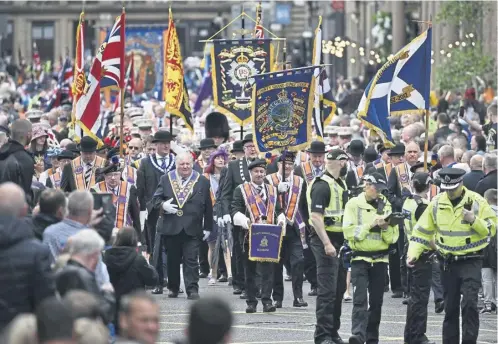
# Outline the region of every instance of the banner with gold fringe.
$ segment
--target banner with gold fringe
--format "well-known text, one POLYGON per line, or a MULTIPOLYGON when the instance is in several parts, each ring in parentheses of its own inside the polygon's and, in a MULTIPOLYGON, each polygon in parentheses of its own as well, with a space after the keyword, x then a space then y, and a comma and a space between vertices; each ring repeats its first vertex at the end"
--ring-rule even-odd
POLYGON ((280 260, 280 256, 283 237, 283 231, 282 226, 270 224, 257 224, 255 223, 250 226, 249 233, 249 260, 261 262, 271 262, 278 263, 280 260))
POLYGON ((314 67, 302 68, 256 76, 253 91, 252 112, 255 144, 259 152, 286 149, 290 151, 298 151, 307 147, 312 138, 312 116, 315 88, 314 67))
POLYGON ((244 125, 250 122, 251 118, 251 109, 252 77, 258 74, 270 72, 272 70, 273 54, 273 48, 271 44, 271 39, 241 39, 239 40, 213 40, 213 47, 211 51, 213 94, 214 103, 216 110, 230 117, 240 125, 244 125))

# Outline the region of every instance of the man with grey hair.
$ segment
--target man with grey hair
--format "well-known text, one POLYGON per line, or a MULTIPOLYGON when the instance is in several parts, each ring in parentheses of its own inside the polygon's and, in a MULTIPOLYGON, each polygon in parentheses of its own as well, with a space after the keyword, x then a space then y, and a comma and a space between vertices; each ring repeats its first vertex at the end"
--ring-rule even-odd
MULTIPOLYGON (((92 226, 100 221, 100 212, 93 210, 94 203, 92 194, 86 190, 73 191, 68 197, 67 208, 67 216, 60 222, 50 226, 43 232, 43 242, 49 246, 54 262, 62 252, 67 251, 66 245, 69 238, 84 229, 92 226)), ((106 267, 100 258, 96 273, 97 282, 101 285, 110 281, 106 267)))
MULTIPOLYGON (((178 155, 176 159, 176 169, 162 176, 152 200, 154 209, 160 210, 160 218, 157 224, 157 234, 153 257, 159 276, 159 281, 163 281, 162 260, 162 245, 166 247, 169 297, 176 298, 179 292, 180 284, 180 264, 183 264, 185 287, 189 299, 199 299, 198 289, 199 269, 198 258, 200 239, 206 240, 209 235, 213 225, 213 208, 210 193, 210 182, 202 175, 193 169, 193 158, 190 153, 186 152, 178 155)), ((154 292, 158 294, 162 294, 162 287, 158 286, 154 292)))
POLYGON ((442 168, 449 167, 447 168, 452 167, 456 164, 454 148, 450 145, 444 145, 439 149, 438 154, 439 160, 442 166, 442 168))
POLYGON ((497 189, 497 154, 488 153, 484 157, 483 167, 485 175, 482 180, 480 180, 476 187, 476 192, 483 196, 487 189, 497 189))
POLYGON ((34 160, 30 153, 23 148, 30 143, 32 132, 32 125, 28 120, 20 119, 13 123, 10 130, 11 132, 10 140, 0 148, 0 181, 5 182, 10 181, 21 186, 26 196, 27 201, 31 206, 32 196, 32 192, 31 188, 34 172, 34 160))
POLYGON ((50 253, 48 248, 33 237, 32 229, 24 218, 27 214, 28 208, 23 190, 18 185, 9 182, 0 185, 0 278, 0 332, 13 318, 22 313, 33 313, 37 305, 46 298, 54 295, 54 287, 50 267, 50 253))
POLYGON ((112 286, 109 282, 101 286, 97 283, 95 274, 98 265, 101 264, 101 253, 104 248, 105 243, 101 236, 93 229, 82 229, 68 239, 68 249, 70 258, 65 267, 56 275, 56 287, 62 298, 68 292, 72 290, 83 290, 92 294, 98 298, 101 309, 101 313, 104 317, 104 323, 112 322, 115 308, 115 300, 112 286))
POLYGON ((478 183, 485 175, 483 171, 483 156, 479 155, 474 155, 470 160, 469 166, 471 171, 463 177, 463 184, 468 190, 475 191, 478 183))

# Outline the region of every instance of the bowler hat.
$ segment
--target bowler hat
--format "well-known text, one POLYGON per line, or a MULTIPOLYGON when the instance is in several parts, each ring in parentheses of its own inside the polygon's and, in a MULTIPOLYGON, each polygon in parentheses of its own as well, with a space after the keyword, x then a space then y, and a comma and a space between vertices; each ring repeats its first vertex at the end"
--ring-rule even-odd
POLYGON ((405 154, 405 145, 401 143, 398 144, 396 144, 393 148, 392 147, 388 154, 390 156, 400 156, 405 154))
POLYGON ((168 143, 172 141, 173 137, 169 131, 166 131, 160 130, 156 132, 153 137, 152 143, 162 142, 166 142, 168 143))
POLYGON ((233 142, 231 151, 230 152, 230 153, 243 152, 243 145, 242 140, 237 140, 233 142))
POLYGON ((199 150, 204 150, 210 148, 216 148, 217 146, 212 138, 205 138, 206 139, 202 139, 200 142, 199 150))
POLYGON ((247 134, 242 141, 242 145, 245 145, 246 143, 253 142, 253 134, 247 134))
POLYGON ((353 156, 358 157, 362 156, 364 154, 365 148, 364 143, 360 140, 352 140, 349 145, 348 148, 349 153, 353 156))
POLYGON ((308 153, 325 154, 326 152, 325 144, 323 142, 319 141, 312 141, 309 148, 307 151, 308 153))
POLYGON ((68 159, 73 160, 75 158, 75 154, 71 151, 69 150, 64 150, 57 155, 57 160, 61 160, 68 159))
POLYGON ((88 136, 86 136, 82 138, 80 142, 80 151, 83 152, 96 152, 97 146, 97 141, 96 141, 92 138, 88 136))

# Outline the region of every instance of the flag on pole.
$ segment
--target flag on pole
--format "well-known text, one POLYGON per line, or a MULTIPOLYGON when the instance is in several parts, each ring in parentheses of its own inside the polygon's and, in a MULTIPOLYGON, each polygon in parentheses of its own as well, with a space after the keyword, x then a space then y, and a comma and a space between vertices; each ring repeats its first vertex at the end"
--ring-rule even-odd
POLYGON ((86 87, 86 78, 84 70, 84 12, 80 13, 79 23, 77 28, 76 39, 76 46, 74 68, 74 75, 73 79, 72 88, 73 105, 71 123, 72 121, 72 126, 76 140, 79 141, 83 135, 81 128, 76 124, 76 105, 82 96, 84 91, 86 87))
POLYGON ((431 48, 432 44, 432 28, 430 27, 404 47, 382 66, 366 87, 358 108, 358 118, 368 127, 376 132, 383 140, 385 145, 389 147, 395 146, 391 134, 389 117, 406 114, 422 114, 429 109, 430 103, 431 48))
MULTIPOLYGON (((315 68, 315 86, 314 109, 313 120, 317 137, 319 140, 323 140, 324 132, 324 128, 332 119, 336 110, 336 105, 333 99, 332 91, 325 68, 315 68)), ((318 65, 322 64, 322 28, 321 30, 322 22, 322 18, 320 15, 318 27, 315 31, 315 37, 313 51, 313 65, 318 65)))
POLYGON ((105 47, 102 58, 102 69, 103 75, 100 81, 102 89, 108 88, 119 89, 124 89, 125 69, 125 13, 123 8, 122 14, 116 18, 115 23, 104 41, 105 47))
MULTIPOLYGON (((130 58, 130 61, 128 65, 125 78, 125 98, 128 93, 132 98, 134 94, 134 56, 132 51, 130 58)), ((120 109, 121 103, 121 91, 120 89, 118 96, 116 97, 112 111, 115 113, 120 109)))
POLYGON ((260 1, 257 6, 256 11, 256 21, 254 34, 254 38, 260 39, 264 39, 264 30, 262 24, 262 10, 261 1, 260 1))
POLYGON ((36 42, 33 42, 33 48, 32 69, 32 78, 37 81, 40 82, 42 81, 44 76, 44 72, 42 68, 41 61, 39 54, 39 53, 36 42))
POLYGON ((51 110, 55 107, 60 107, 62 94, 65 90, 69 95, 69 91, 65 88, 67 87, 65 79, 67 75, 67 71, 69 70, 69 78, 72 78, 71 72, 72 74, 71 62, 68 56, 66 59, 59 72, 58 77, 57 83, 56 87, 52 91, 46 109, 47 112, 51 110))
POLYGON ((198 94, 198 96, 194 105, 193 112, 196 113, 202 108, 202 103, 207 99, 211 97, 213 92, 212 86, 211 69, 211 57, 209 53, 204 56, 204 65, 203 80, 200 88, 198 94))
POLYGON ((188 91, 185 84, 184 75, 183 61, 181 53, 181 49, 175 25, 174 24, 171 8, 169 10, 169 17, 168 30, 164 34, 163 38, 164 46, 164 59, 163 98, 166 103, 166 110, 171 114, 179 117, 183 119, 187 128, 193 133, 193 124, 191 110, 189 103, 188 91))

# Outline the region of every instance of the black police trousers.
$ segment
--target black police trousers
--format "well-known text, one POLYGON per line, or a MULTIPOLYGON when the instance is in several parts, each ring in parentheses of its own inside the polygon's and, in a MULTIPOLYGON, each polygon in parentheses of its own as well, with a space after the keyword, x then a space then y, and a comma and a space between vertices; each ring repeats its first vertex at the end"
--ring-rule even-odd
MULTIPOLYGON (((314 340, 317 344, 329 339, 339 336, 338 332, 340 328, 340 319, 342 311, 342 300, 346 287, 346 277, 347 271, 343 267, 341 259, 337 257, 332 257, 325 254, 324 246, 318 235, 313 235, 310 241, 310 245, 316 261, 317 267, 317 279, 318 293, 316 303, 316 319, 317 323, 315 329, 314 340)), ((333 244, 338 254, 340 248, 333 244)))
POLYGON ((246 304, 255 306, 259 303, 256 296, 259 290, 261 291, 261 302, 264 304, 272 304, 272 299, 271 299, 274 282, 274 270, 277 265, 276 263, 262 262, 258 262, 249 260, 249 248, 248 244, 243 244, 242 249, 243 262, 245 277, 245 288, 247 295, 246 304), (261 281, 258 281, 258 272, 261 277, 261 281))
POLYGON ((387 267, 387 263, 371 263, 361 260, 351 262, 351 281, 354 287, 353 298, 352 325, 352 334, 360 337, 362 341, 368 344, 379 344, 379 328, 381 317, 385 280, 385 275, 387 267))
POLYGON ((404 342, 407 344, 420 344, 428 338, 425 335, 427 327, 427 321, 428 305, 430 293, 432 276, 432 262, 421 261, 417 261, 414 266, 410 271, 410 297, 407 310, 405 330, 404 333, 404 342))
POLYGON ((475 344, 477 340, 479 331, 478 294, 481 283, 481 276, 482 260, 478 259, 471 259, 463 261, 453 262, 448 264, 445 269, 445 264, 441 264, 441 278, 443 283, 444 295, 445 316, 443 324, 443 344, 449 344, 460 343, 460 328, 459 324, 460 312, 460 306, 462 311, 462 344, 475 344))
POLYGON ((244 290, 245 288, 244 264, 243 249, 244 237, 245 233, 243 229, 239 226, 234 226, 232 231, 233 235, 233 250, 231 259, 232 279, 232 285, 234 290, 237 289, 244 290))
POLYGON ((304 264, 303 249, 301 241, 299 237, 293 233, 288 233, 284 238, 282 245, 280 262, 275 267, 273 297, 273 301, 283 301, 284 292, 283 271, 284 261, 289 261, 291 268, 290 268, 292 280, 292 287, 294 298, 295 299, 304 297, 302 289, 303 283, 303 276, 304 264))
POLYGON ((306 241, 309 248, 303 249, 304 263, 304 274, 306 279, 310 284, 310 289, 317 289, 317 270, 316 261, 312 251, 310 241, 311 241, 310 236, 306 232, 306 241))

